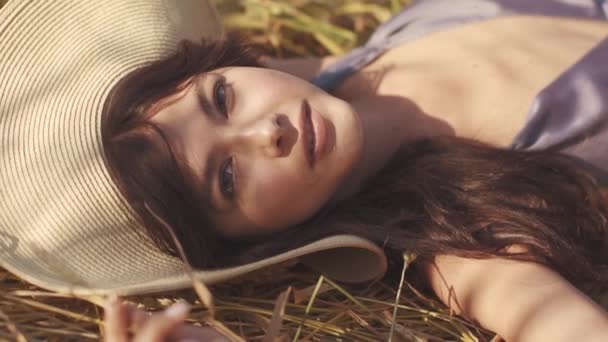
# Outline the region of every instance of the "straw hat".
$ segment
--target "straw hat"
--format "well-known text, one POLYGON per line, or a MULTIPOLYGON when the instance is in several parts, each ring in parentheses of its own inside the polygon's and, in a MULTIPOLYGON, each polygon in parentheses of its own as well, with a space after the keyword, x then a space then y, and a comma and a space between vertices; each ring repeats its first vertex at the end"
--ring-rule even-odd
MULTIPOLYGON (((77 295, 146 293, 188 287, 190 282, 181 261, 161 253, 141 231, 134 213, 115 186, 105 165, 100 128, 102 107, 113 86, 127 74, 146 63, 170 54, 181 39, 199 40, 203 36, 219 34, 220 26, 213 10, 205 0, 11 0, 0 11, 0 265, 24 279, 44 288, 77 295)), ((213 271, 197 271, 196 276, 206 283, 218 282, 280 262, 300 258, 316 269, 337 280, 360 281, 371 279, 383 274, 386 268, 386 260, 381 250, 371 242, 352 236, 333 236, 264 260, 238 267, 213 271)))

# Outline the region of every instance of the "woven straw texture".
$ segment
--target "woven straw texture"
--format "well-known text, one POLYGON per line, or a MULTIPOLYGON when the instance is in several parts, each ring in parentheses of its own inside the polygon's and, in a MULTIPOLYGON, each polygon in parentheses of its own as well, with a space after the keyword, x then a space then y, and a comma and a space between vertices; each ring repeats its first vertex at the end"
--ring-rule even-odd
MULTIPOLYGON (((143 233, 132 211, 118 191, 105 167, 101 139, 101 114, 104 103, 114 85, 127 74, 142 65, 171 53, 180 40, 219 34, 220 30, 214 11, 204 0, 108 0, 104 1, 76 0, 42 1, 14 0, 7 4, 0 13, 0 172, 0 260, 2 266, 34 284, 57 291, 78 294, 88 294, 114 292, 122 294, 151 292, 189 286, 189 280, 180 261, 160 253, 143 233)), ((359 256, 372 262, 374 276, 384 271, 384 261, 378 248, 363 240, 352 237, 333 237, 271 259, 229 270, 198 273, 204 281, 215 282, 300 255, 338 246, 352 246, 359 256)))

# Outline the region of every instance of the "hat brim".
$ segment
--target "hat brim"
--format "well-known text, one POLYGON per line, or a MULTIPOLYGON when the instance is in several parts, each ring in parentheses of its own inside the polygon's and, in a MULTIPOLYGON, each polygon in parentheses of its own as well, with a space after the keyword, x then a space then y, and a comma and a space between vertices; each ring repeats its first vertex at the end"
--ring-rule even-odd
MULTIPOLYGON (((338 281, 353 283, 373 280, 383 276, 387 268, 387 260, 382 250, 372 242, 350 235, 338 235, 326 238, 281 254, 242 266, 207 271, 203 270, 195 270, 193 275, 199 280, 206 284, 213 284, 236 278, 267 267, 280 264, 288 261, 299 260, 321 274, 338 281)), ((29 282, 43 288, 62 293, 78 296, 87 296, 112 294, 125 295, 137 295, 183 289, 191 286, 191 279, 184 269, 170 276, 153 277, 146 281, 136 282, 124 282, 117 278, 113 286, 96 287, 94 282, 83 286, 70 281, 71 277, 41 277, 36 261, 21 258, 12 262, 3 259, 1 264, 9 271, 29 282)))

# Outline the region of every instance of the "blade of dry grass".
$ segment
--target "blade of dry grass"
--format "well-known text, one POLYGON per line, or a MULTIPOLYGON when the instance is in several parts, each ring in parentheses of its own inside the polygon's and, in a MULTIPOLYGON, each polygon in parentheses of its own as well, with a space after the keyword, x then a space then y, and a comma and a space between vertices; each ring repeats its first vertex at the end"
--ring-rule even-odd
POLYGON ((403 286, 405 279, 405 272, 410 263, 416 258, 411 255, 404 253, 403 256, 403 265, 398 289, 395 298, 394 306, 391 321, 392 322, 388 339, 388 342, 392 342, 395 331, 396 324, 396 320, 398 308, 398 304, 400 299, 403 286))
POLYGON ((160 217, 144 202, 144 205, 147 209, 154 217, 159 222, 164 226, 165 230, 169 233, 178 252, 180 258, 184 264, 187 273, 191 281, 193 289, 197 295, 200 301, 208 310, 208 315, 202 318, 206 324, 221 333, 232 341, 240 342, 244 342, 244 339, 237 335, 222 323, 215 319, 215 313, 216 311, 213 297, 210 291, 204 283, 195 277, 193 269, 188 260, 181 244, 177 238, 174 232, 166 222, 160 217))
POLYGON ((280 331, 283 323, 285 312, 286 305, 290 295, 292 291, 292 287, 288 287, 285 291, 280 294, 276 301, 272 316, 270 321, 267 333, 264 339, 265 342, 271 342, 275 341, 280 340, 280 331))
POLYGON ((215 316, 215 308, 212 294, 211 293, 205 284, 194 276, 194 271, 187 258, 182 246, 170 225, 168 224, 150 208, 148 204, 144 202, 145 207, 152 215, 164 228, 167 233, 171 236, 173 243, 177 250, 178 254, 184 265, 186 272, 191 280, 192 286, 199 298, 202 304, 205 305, 209 312, 211 319, 215 316))
POLYGON ((5 325, 9 333, 11 333, 13 338, 18 342, 23 342, 27 341, 26 337, 23 334, 19 329, 16 324, 12 321, 8 315, 6 315, 0 308, 0 319, 4 320, 5 321, 5 325))
POLYGON ((313 304, 317 296, 318 295, 324 280, 324 276, 321 275, 318 279, 318 280, 313 290, 305 310, 304 315, 302 318, 302 320, 297 329, 293 339, 294 342, 297 341, 301 333, 302 327, 304 324, 309 314, 313 304))
POLYGON ((78 321, 82 321, 91 323, 100 324, 101 320, 100 319, 91 317, 84 314, 75 312, 34 300, 21 298, 9 295, 3 295, 3 297, 14 302, 30 306, 38 310, 42 310, 51 313, 60 315, 65 316, 78 321))
POLYGON ((368 14, 372 15, 379 22, 383 22, 389 19, 392 14, 390 9, 376 4, 372 4, 359 2, 349 2, 341 6, 336 9, 335 14, 340 15, 347 15, 368 14))

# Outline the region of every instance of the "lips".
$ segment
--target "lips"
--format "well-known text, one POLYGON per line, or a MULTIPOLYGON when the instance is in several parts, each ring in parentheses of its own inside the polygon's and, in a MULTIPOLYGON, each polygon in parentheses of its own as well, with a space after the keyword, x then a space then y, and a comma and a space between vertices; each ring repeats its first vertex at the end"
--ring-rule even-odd
POLYGON ((302 103, 302 113, 301 117, 302 123, 302 145, 304 149, 304 153, 311 168, 314 164, 315 159, 314 155, 316 138, 315 135, 313 124, 311 117, 311 108, 309 103, 306 99, 302 103))
POLYGON ((305 155, 311 167, 314 167, 315 163, 321 159, 325 151, 325 147, 327 139, 327 131, 325 119, 313 108, 312 108, 307 100, 304 100, 302 104, 302 116, 301 114, 302 122, 302 143, 305 155))

